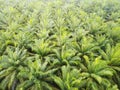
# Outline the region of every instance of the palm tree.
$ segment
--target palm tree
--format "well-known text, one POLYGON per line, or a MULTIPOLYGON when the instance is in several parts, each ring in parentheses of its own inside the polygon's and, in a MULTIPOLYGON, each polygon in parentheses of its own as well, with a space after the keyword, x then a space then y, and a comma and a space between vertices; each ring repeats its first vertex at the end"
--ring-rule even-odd
POLYGON ((22 69, 19 74, 18 76, 20 76, 18 77, 23 79, 21 81, 20 79, 20 83, 17 87, 17 90, 53 90, 53 88, 55 88, 53 85, 52 75, 56 72, 58 68, 49 68, 49 64, 48 66, 49 62, 47 60, 43 60, 39 59, 39 55, 37 55, 33 61, 31 60, 29 60, 28 64, 28 68, 26 70, 22 69))
POLYGON ((80 70, 78 70, 74 68, 72 68, 68 65, 69 66, 62 66, 61 68, 61 72, 60 76, 54 75, 52 77, 57 86, 59 90, 79 90, 79 85, 83 84, 82 83, 81 81, 82 77, 81 79, 79 72, 80 74, 80 70))
POLYGON ((114 77, 113 78, 118 86, 119 88, 120 81, 120 77, 118 76, 120 72, 120 66, 119 68, 120 62, 120 58, 119 60, 120 56, 119 57, 120 49, 120 45, 118 44, 114 47, 109 44, 107 44, 105 50, 100 49, 99 51, 103 59, 106 60, 107 63, 109 67, 110 68, 114 70, 114 77))
POLYGON ((113 71, 107 64, 107 62, 103 60, 101 60, 98 58, 97 57, 94 61, 90 61, 88 57, 86 55, 85 57, 85 62, 87 63, 85 63, 87 67, 83 70, 80 71, 82 71, 81 74, 80 74, 83 79, 82 80, 86 83, 83 85, 83 89, 84 88, 87 90, 91 90, 89 89, 94 90, 100 90, 98 89, 104 90, 108 90, 108 88, 113 87, 114 87, 115 84, 116 89, 114 90, 118 90, 118 87, 117 89, 116 84, 111 81, 111 79, 113 75, 114 72, 113 71))
POLYGON ((26 62, 28 58, 26 52, 26 50, 25 49, 21 49, 17 48, 16 49, 8 47, 5 52, 6 54, 2 56, 1 57, 0 63, 1 61, 0 68, 1 66, 0 71, 0 81, 1 79, 0 84, 0 88, 4 90, 6 89, 11 90, 11 89, 15 89, 17 82, 18 84, 19 78, 17 76, 19 72, 20 69, 26 68, 27 65, 24 63, 26 62))
POLYGON ((53 46, 51 45, 50 47, 50 41, 49 40, 39 39, 38 40, 36 39, 34 44, 31 45, 32 50, 41 57, 43 57, 48 56, 51 52, 51 50, 53 46))
POLYGON ((69 64, 69 65, 73 65, 74 66, 79 64, 80 60, 79 56, 77 54, 76 56, 76 51, 74 49, 70 48, 69 49, 69 45, 64 45, 60 48, 61 47, 56 47, 56 49, 53 49, 53 53, 54 52, 52 56, 53 58, 52 57, 53 61, 52 59, 54 65, 56 66, 60 66, 61 68, 61 66, 69 64))

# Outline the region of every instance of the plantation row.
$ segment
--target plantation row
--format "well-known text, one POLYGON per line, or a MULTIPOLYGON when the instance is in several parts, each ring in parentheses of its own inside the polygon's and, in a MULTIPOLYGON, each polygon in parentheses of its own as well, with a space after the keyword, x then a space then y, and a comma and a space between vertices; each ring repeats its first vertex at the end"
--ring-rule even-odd
POLYGON ((120 90, 120 1, 118 0, 56 0, 49 1, 41 0, 0 0, 0 90, 120 90))

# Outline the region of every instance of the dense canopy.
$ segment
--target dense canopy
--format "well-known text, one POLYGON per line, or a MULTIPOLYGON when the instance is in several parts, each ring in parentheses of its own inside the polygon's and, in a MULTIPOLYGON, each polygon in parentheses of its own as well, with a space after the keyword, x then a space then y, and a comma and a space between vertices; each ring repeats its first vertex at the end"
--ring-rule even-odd
POLYGON ((0 90, 120 90, 120 0, 0 0, 0 90))

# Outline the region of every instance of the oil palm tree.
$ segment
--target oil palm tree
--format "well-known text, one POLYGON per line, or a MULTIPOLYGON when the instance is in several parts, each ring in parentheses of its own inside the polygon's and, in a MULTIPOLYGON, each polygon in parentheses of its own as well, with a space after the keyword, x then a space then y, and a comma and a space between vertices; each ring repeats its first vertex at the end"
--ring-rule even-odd
MULTIPOLYGON (((90 55, 90 53, 94 52, 95 51, 99 48, 98 44, 96 42, 94 42, 94 39, 91 36, 83 36, 81 39, 72 42, 73 48, 77 51, 78 54, 80 54, 81 58, 83 58, 84 55, 90 55), (93 43, 95 43, 93 44, 93 43)), ((95 54, 94 55, 95 55, 95 54)))
POLYGON ((61 68, 61 72, 60 76, 54 75, 52 77, 54 81, 57 85, 58 89, 63 90, 79 90, 79 85, 80 85, 84 82, 81 81, 82 77, 81 79, 79 72, 80 74, 80 70, 73 68, 72 69, 69 65, 67 66, 62 66, 61 68))
POLYGON ((109 67, 107 64, 107 62, 103 60, 99 60, 101 59, 99 57, 94 60, 95 61, 90 61, 88 57, 86 56, 84 56, 85 60, 86 63, 83 63, 84 65, 86 64, 86 68, 84 70, 80 70, 82 71, 80 75, 82 75, 80 76, 84 78, 82 80, 86 82, 83 87, 87 90, 91 89, 92 90, 100 90, 98 89, 105 90, 110 90, 107 88, 114 87, 114 84, 116 88, 114 89, 117 90, 119 89, 116 87, 117 85, 111 81, 111 79, 114 73, 114 71, 110 68, 109 67))
POLYGON ((53 61, 53 64, 59 66, 60 64, 60 66, 65 64, 66 66, 67 64, 74 65, 78 65, 80 61, 79 55, 76 55, 77 52, 73 49, 68 47, 70 46, 68 45, 63 45, 61 48, 57 47, 55 48, 57 49, 53 49, 53 53, 52 57, 54 57, 52 61, 53 61))
POLYGON ((118 86, 119 88, 120 81, 120 77, 118 76, 120 72, 120 66, 119 68, 120 62, 120 58, 119 60, 120 56, 119 57, 120 49, 120 44, 118 44, 114 47, 109 44, 108 45, 107 43, 106 48, 105 50, 101 50, 101 48, 99 51, 103 59, 106 60, 107 63, 109 67, 110 68, 114 70, 114 75, 115 75, 113 79, 114 79, 118 86))
POLYGON ((24 68, 28 66, 24 63, 26 62, 28 58, 27 57, 26 51, 25 49, 21 49, 17 48, 16 49, 8 47, 5 52, 6 54, 2 56, 1 57, 0 63, 1 61, 0 68, 1 66, 0 71, 0 80, 1 78, 0 84, 0 88, 4 90, 6 89, 11 90, 11 89, 15 89, 17 82, 18 84, 19 78, 17 78, 17 76, 19 72, 19 70, 24 68))
POLYGON ((49 61, 47 60, 42 60, 38 57, 40 56, 38 55, 36 56, 35 56, 34 60, 29 60, 29 62, 27 62, 28 66, 28 68, 26 70, 24 69, 21 70, 18 76, 18 77, 23 79, 20 80, 20 83, 17 87, 16 89, 19 90, 52 90, 56 88, 51 84, 53 84, 52 75, 59 69, 57 68, 50 68, 48 64, 49 64, 49 61))
POLYGON ((34 52, 38 54, 39 54, 40 57, 43 57, 49 55, 51 52, 51 50, 53 46, 51 45, 50 47, 50 41, 49 40, 41 39, 36 40, 38 39, 36 39, 34 44, 31 44, 31 47, 34 52))

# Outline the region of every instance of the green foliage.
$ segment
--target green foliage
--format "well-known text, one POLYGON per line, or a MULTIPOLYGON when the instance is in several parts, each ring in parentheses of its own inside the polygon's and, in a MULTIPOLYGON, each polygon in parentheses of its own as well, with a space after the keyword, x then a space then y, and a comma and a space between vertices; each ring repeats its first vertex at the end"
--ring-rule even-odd
POLYGON ((120 26, 120 0, 0 0, 0 90, 119 90, 120 88, 120 26))

